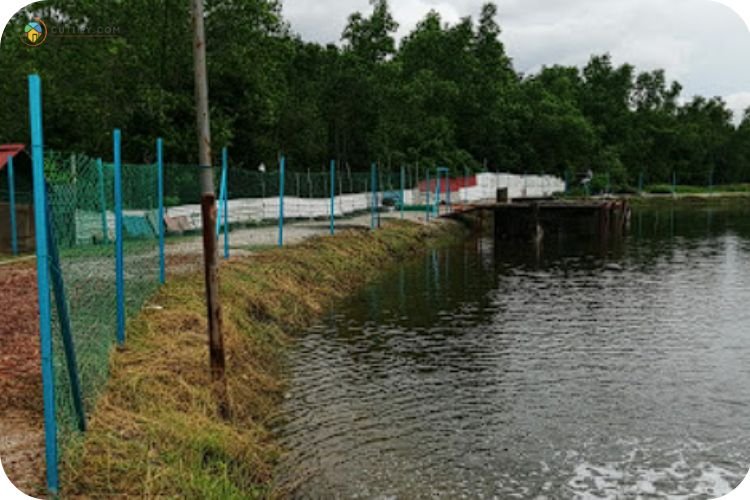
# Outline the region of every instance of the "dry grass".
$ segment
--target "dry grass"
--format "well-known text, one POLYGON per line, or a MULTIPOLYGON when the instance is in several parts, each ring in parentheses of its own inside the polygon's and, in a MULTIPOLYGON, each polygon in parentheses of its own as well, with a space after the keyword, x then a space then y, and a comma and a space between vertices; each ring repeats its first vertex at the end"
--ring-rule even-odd
POLYGON ((210 386, 202 276, 198 275, 179 278, 162 289, 145 311, 128 324, 128 349, 112 354, 111 379, 90 420, 89 432, 66 451, 63 472, 65 496, 160 496, 202 498, 259 498, 283 496, 283 492, 271 491, 269 486, 280 451, 268 429, 276 415, 283 390, 283 353, 293 335, 299 333, 336 300, 346 296, 372 278, 384 264, 399 259, 456 234, 455 226, 447 223, 427 227, 408 223, 393 223, 379 232, 350 231, 332 238, 318 238, 293 247, 270 251, 222 265, 220 278, 232 421, 220 420, 210 386))

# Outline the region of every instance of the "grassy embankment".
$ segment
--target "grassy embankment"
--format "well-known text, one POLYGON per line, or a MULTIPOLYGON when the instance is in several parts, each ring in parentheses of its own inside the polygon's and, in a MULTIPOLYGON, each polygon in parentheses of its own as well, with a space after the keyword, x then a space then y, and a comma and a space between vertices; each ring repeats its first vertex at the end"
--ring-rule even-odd
POLYGON ((218 416, 210 387, 202 275, 186 276, 164 286, 145 311, 128 323, 128 348, 112 355, 110 380, 90 420, 90 429, 83 440, 66 451, 63 469, 63 496, 184 496, 192 498, 231 498, 281 496, 283 492, 271 491, 273 468, 281 452, 268 428, 277 417, 284 386, 283 357, 291 337, 316 320, 332 302, 347 296, 377 275, 384 265, 414 255, 427 247, 458 238, 462 230, 454 223, 435 224, 427 227, 409 223, 392 223, 379 232, 351 231, 334 237, 313 239, 299 245, 222 264, 220 278, 232 419, 224 422, 218 416))

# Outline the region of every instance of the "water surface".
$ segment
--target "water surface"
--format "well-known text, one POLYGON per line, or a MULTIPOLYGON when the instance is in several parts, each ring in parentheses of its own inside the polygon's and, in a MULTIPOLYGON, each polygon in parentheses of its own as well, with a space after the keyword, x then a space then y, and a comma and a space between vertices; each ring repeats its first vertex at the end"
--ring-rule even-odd
POLYGON ((630 233, 623 241, 596 241, 557 237, 537 247, 530 243, 496 245, 487 237, 470 238, 465 244, 437 250, 399 266, 329 314, 321 324, 302 335, 291 356, 292 381, 285 405, 288 420, 278 432, 289 451, 279 473, 301 498, 585 498, 674 497, 714 498, 734 489, 750 468, 750 212, 744 206, 642 209, 635 212, 630 233))

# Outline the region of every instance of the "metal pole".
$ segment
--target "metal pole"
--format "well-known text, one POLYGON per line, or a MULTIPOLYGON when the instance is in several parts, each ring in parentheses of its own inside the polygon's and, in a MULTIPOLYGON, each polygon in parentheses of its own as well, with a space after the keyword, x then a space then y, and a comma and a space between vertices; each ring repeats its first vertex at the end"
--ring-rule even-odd
POLYGON ((221 310, 218 283, 218 273, 216 239, 213 233, 213 228, 216 218, 215 192, 211 164, 211 140, 207 78, 203 0, 191 0, 191 7, 193 31, 193 48, 197 126, 199 149, 199 165, 202 169, 201 176, 202 198, 202 221, 204 241, 204 263, 207 306, 210 361, 212 379, 215 384, 219 413, 225 418, 229 418, 230 412, 225 372, 226 365, 223 338, 221 327, 221 310))
POLYGON ((335 234, 335 174, 336 164, 335 160, 331 160, 330 167, 330 187, 331 185, 330 193, 330 234, 333 235, 335 234))
POLYGON ((280 170, 279 197, 280 201, 279 208, 279 218, 278 241, 278 246, 283 247, 284 238, 283 234, 284 228, 284 218, 285 174, 285 165, 286 161, 284 156, 281 156, 280 163, 280 170))
POLYGON ((123 240, 124 236, 123 226, 122 179, 121 150, 121 130, 115 129, 113 134, 114 158, 114 179, 115 201, 115 222, 116 244, 116 294, 117 316, 117 330, 116 328, 117 341, 120 346, 124 345, 125 341, 125 321, 126 323, 124 280, 124 245, 123 240))
POLYGON ((44 422, 45 442, 46 476, 48 491, 55 497, 59 487, 58 474, 57 431, 55 408, 55 397, 51 321, 51 308, 49 274, 49 262, 45 207, 46 203, 44 168, 44 153, 43 138, 41 82, 38 75, 28 76, 32 153, 35 231, 37 266, 41 367, 43 383, 44 422))
POLYGON ((165 284, 165 238, 164 215, 164 176, 163 153, 163 139, 157 138, 157 152, 158 200, 158 214, 159 248, 159 278, 161 284, 165 284))
POLYGON ((9 186, 9 204, 10 214, 11 236, 11 241, 12 253, 14 256, 18 255, 18 235, 17 231, 16 206, 14 176, 14 171, 13 156, 9 156, 8 161, 7 173, 9 186))
POLYGON ((98 180, 98 184, 101 212, 101 222, 104 244, 109 244, 106 197, 105 193, 104 172, 103 163, 101 158, 97 159, 98 180))

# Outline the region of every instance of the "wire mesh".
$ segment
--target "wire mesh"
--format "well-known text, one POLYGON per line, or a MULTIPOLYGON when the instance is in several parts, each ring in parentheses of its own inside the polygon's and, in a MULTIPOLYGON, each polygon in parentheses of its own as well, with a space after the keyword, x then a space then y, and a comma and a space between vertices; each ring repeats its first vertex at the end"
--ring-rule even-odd
MULTIPOLYGON (((103 164, 83 155, 68 155, 51 152, 45 156, 45 172, 47 179, 50 229, 59 253, 59 271, 63 277, 72 336, 76 352, 76 367, 79 375, 84 405, 87 414, 91 412, 97 395, 102 389, 108 377, 110 351, 115 341, 116 316, 114 180, 114 170, 112 164, 103 164)), ((126 310, 131 314, 139 310, 158 285, 158 250, 156 210, 156 167, 151 165, 123 165, 123 171, 125 286, 126 310)), ((63 324, 57 303, 53 300, 53 349, 56 409, 60 440, 65 441, 76 435, 77 421, 71 383, 62 340, 63 324)))

